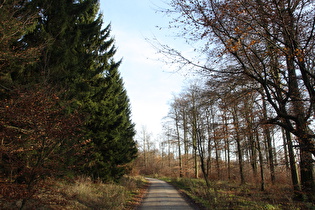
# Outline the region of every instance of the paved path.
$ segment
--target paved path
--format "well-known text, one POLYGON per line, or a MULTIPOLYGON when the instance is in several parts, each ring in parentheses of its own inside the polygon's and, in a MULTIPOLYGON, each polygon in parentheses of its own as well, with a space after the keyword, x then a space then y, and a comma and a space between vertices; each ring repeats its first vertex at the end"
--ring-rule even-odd
POLYGON ((169 184, 163 181, 157 179, 147 178, 151 184, 148 190, 148 192, 140 207, 139 206, 139 210, 159 210, 174 209, 189 210, 193 210, 193 208, 186 202, 175 188, 169 184))

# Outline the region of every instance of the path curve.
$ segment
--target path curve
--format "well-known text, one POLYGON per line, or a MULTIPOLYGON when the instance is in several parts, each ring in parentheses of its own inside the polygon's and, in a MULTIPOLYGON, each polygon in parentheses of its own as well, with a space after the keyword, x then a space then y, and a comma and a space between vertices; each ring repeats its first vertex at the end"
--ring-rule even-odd
POLYGON ((141 205, 138 209, 141 210, 159 210, 172 209, 191 210, 196 209, 191 207, 175 188, 169 184, 164 181, 156 179, 148 178, 147 179, 150 183, 150 185, 146 196, 141 205))

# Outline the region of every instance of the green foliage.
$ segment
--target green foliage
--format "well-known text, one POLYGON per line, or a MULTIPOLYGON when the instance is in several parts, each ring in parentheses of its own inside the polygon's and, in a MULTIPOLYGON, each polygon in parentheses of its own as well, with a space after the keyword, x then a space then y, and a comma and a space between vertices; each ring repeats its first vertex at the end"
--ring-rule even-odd
POLYGON ((134 159, 137 152, 136 146, 133 137, 135 134, 133 125, 130 120, 130 114, 129 101, 123 88, 121 79, 117 69, 119 65, 113 65, 113 68, 110 68, 105 78, 98 80, 98 88, 94 95, 91 98, 90 102, 86 108, 87 112, 91 114, 87 127, 89 131, 89 136, 93 141, 93 155, 97 160, 94 164, 90 164, 87 169, 92 172, 92 177, 99 177, 105 180, 107 180, 111 178, 118 179, 125 173, 125 164, 128 163, 134 159))
MULTIPOLYGON (((0 4, 1 17, 0 34, 12 37, 4 42, 0 42, 0 81, 9 81, 10 86, 6 87, 0 86, 2 95, 0 111, 1 122, 0 133, 6 147, 17 151, 11 158, 9 150, 0 153, 6 156, 10 164, 5 166, 14 168, 14 177, 10 176, 12 181, 20 175, 26 174, 26 169, 40 167, 49 169, 44 173, 31 169, 33 177, 46 176, 53 168, 59 175, 78 173, 84 173, 105 180, 117 180, 124 174, 128 168, 127 164, 135 158, 137 151, 133 138, 135 134, 134 125, 131 121, 131 113, 128 97, 118 70, 120 63, 113 60, 116 51, 113 40, 110 36, 110 25, 104 28, 97 0, 68 1, 60 0, 38 0, 26 1, 24 5, 17 6, 21 1, 10 0, 0 4), (24 65, 17 65, 13 68, 9 67, 19 63, 18 53, 9 51, 11 46, 19 46, 23 53, 41 49, 40 54, 36 53, 25 57, 24 65), (31 21, 25 25, 21 25, 24 18, 31 21), (79 124, 81 128, 79 133, 73 131, 79 124), (52 100, 52 96, 57 93, 56 100, 52 100), (16 90, 22 93, 14 95, 16 90), (18 33, 11 35, 15 29, 18 33), (77 120, 76 116, 80 116, 80 121, 77 120), (34 57, 39 59, 34 62, 34 57)), ((0 164, 4 166, 7 162, 2 157, 0 164)), ((10 174, 8 169, 5 176, 10 174)))
POLYGON ((84 16, 91 15, 90 12, 91 8, 96 6, 92 4, 87 4, 92 1, 84 1, 84 3, 75 3, 75 1, 64 1, 60 0, 52 1, 51 0, 41 1, 35 0, 31 3, 34 9, 40 8, 41 12, 36 29, 31 33, 26 34, 23 38, 24 42, 28 43, 28 46, 44 45, 45 47, 41 55, 41 59, 33 66, 19 74, 15 75, 14 79, 23 83, 36 82, 48 82, 59 85, 65 88, 73 88, 77 77, 82 78, 82 72, 90 71, 89 66, 86 62, 92 63, 94 56, 91 60, 91 55, 87 54, 89 43, 92 41, 89 36, 93 36, 100 29, 99 26, 95 27, 96 24, 92 22, 80 22, 84 16), (89 34, 85 33, 89 30, 89 34))
POLYGON ((24 1, 14 0, 8 0, 6 1, 1 1, 0 4, 0 70, 0 97, 4 97, 5 91, 10 89, 12 85, 11 74, 14 72, 18 72, 26 66, 33 63, 37 60, 41 46, 27 47, 26 49, 26 44, 20 38, 27 33, 34 30, 37 14, 28 8, 28 4, 24 1))

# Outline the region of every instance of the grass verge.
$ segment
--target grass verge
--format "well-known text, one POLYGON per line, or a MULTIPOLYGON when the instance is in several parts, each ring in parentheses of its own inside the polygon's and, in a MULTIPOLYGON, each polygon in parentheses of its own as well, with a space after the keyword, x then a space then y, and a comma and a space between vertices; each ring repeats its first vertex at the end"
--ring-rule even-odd
POLYGON ((315 209, 315 205, 310 203, 297 202, 292 200, 293 194, 292 190, 286 186, 270 186, 265 192, 259 191, 256 187, 249 185, 239 185, 235 183, 224 182, 220 181, 211 183, 209 189, 206 185, 204 180, 200 179, 174 178, 161 178, 165 181, 169 182, 192 199, 197 203, 202 205, 206 209, 268 209, 272 210, 283 209, 315 209))

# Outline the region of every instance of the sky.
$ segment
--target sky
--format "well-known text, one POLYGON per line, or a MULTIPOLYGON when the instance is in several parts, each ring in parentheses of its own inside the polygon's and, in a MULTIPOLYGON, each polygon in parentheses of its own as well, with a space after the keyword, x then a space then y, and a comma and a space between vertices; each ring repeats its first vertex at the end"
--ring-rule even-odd
POLYGON ((187 79, 184 74, 176 73, 172 69, 159 59, 161 57, 152 46, 151 42, 146 40, 157 38, 162 44, 181 45, 182 41, 177 39, 166 29, 160 29, 158 27, 167 28, 170 19, 163 14, 156 11, 161 7, 166 8, 162 0, 100 0, 101 12, 103 15, 104 25, 111 23, 111 34, 115 40, 115 44, 117 48, 117 52, 115 56, 116 61, 122 59, 123 61, 120 67, 120 72, 124 82, 131 105, 132 115, 132 119, 136 126, 137 133, 140 134, 145 127, 146 132, 151 134, 153 138, 158 138, 162 132, 162 119, 168 114, 169 108, 169 104, 172 98, 181 91, 184 84, 187 79))

